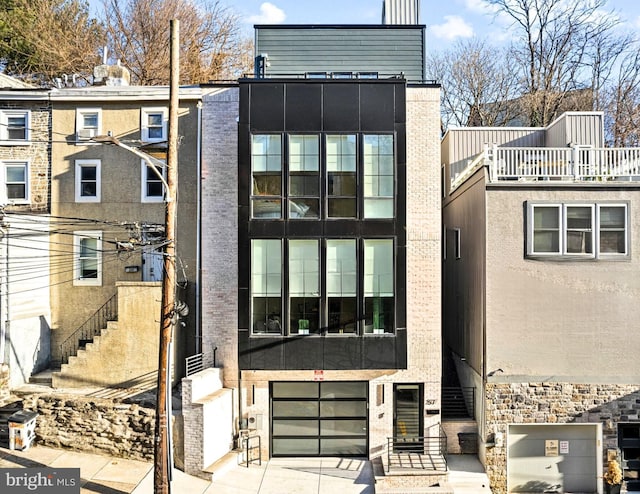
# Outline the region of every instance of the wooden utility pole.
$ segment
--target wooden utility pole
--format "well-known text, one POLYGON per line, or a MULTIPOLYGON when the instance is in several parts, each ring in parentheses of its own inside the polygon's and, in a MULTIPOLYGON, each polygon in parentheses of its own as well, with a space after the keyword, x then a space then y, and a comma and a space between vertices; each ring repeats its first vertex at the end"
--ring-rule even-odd
POLYGON ((171 456, 169 450, 170 419, 167 406, 171 391, 170 374, 171 357, 169 350, 173 327, 177 317, 175 312, 176 292, 176 271, 175 258, 176 248, 175 244, 176 234, 178 165, 177 161, 179 86, 179 21, 174 19, 170 21, 170 93, 167 164, 167 192, 165 224, 166 244, 164 254, 164 272, 162 294, 157 391, 154 455, 154 494, 170 494, 169 467, 169 460, 171 456))

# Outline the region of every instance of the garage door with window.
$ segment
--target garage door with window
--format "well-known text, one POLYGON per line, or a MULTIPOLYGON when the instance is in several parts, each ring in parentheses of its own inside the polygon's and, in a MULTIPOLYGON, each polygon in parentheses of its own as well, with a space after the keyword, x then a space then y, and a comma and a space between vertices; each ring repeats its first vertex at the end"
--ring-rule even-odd
POLYGON ((271 406, 271 446, 272 456, 366 456, 368 447, 367 440, 368 406, 368 381, 356 382, 272 382, 270 386, 271 406))

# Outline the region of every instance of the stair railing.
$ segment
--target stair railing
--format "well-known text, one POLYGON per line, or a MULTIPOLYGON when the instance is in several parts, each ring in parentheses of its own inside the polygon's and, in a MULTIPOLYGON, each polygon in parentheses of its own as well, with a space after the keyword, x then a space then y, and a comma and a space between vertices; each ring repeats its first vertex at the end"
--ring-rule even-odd
POLYGON ((109 299, 92 315, 70 335, 60 344, 60 354, 61 364, 67 364, 70 356, 75 356, 80 348, 82 342, 86 342, 101 334, 101 331, 106 328, 107 322, 116 320, 118 311, 117 292, 109 299))

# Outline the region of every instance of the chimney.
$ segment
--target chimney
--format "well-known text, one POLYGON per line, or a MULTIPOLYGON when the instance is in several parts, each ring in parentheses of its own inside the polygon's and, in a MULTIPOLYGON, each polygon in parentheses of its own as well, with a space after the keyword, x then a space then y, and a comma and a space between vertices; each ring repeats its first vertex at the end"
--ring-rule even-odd
POLYGON ((419 25, 419 14, 420 0, 383 0, 382 17, 382 24, 387 25, 419 25))

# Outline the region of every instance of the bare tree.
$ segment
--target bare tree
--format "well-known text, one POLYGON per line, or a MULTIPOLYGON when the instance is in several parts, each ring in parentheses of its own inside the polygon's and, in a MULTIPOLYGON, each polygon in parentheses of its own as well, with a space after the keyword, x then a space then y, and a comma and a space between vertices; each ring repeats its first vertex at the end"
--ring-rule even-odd
MULTIPOLYGON (((566 98, 577 90, 587 88, 594 90, 593 83, 596 78, 600 88, 607 70, 611 67, 610 60, 620 46, 620 42, 615 41, 608 36, 620 21, 614 12, 605 10, 608 0, 571 1, 561 0, 485 0, 497 8, 498 12, 505 14, 513 20, 515 37, 514 44, 514 56, 519 65, 522 84, 521 91, 526 98, 528 124, 534 126, 548 125, 562 109, 566 109, 566 98), (596 75, 590 69, 595 62, 599 71, 596 75)), ((578 109, 591 109, 594 103, 588 105, 581 99, 587 107, 578 109)))
POLYGON ((177 18, 180 22, 180 64, 181 84, 197 83, 234 78, 247 69, 245 58, 250 46, 241 34, 238 16, 217 1, 210 3, 198 3, 194 0, 103 0, 105 7, 105 22, 109 37, 111 52, 121 59, 131 72, 132 83, 143 85, 167 84, 169 80, 169 21, 177 18))
POLYGON ((459 42, 446 52, 432 55, 428 58, 427 67, 431 77, 443 82, 442 89, 442 113, 443 125, 474 126, 503 126, 515 116, 517 108, 511 101, 517 95, 516 91, 518 80, 514 76, 515 68, 507 50, 490 46, 479 38, 459 42))
POLYGON ((99 50, 105 41, 104 31, 100 22, 90 16, 88 4, 81 0, 1 0, 0 5, 0 59, 7 74, 44 86, 50 85, 54 78, 63 74, 73 75, 86 81, 90 81, 93 67, 99 59, 99 50))
POLYGON ((621 62, 617 72, 618 78, 608 86, 603 98, 605 114, 605 130, 608 142, 615 147, 623 147, 627 146, 636 147, 640 146, 640 52, 637 42, 631 48, 621 62))

